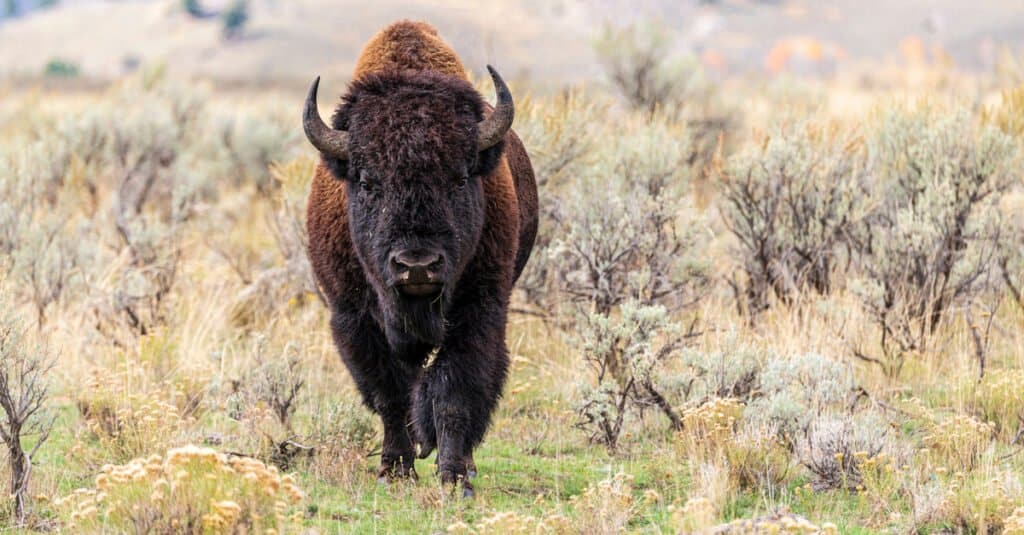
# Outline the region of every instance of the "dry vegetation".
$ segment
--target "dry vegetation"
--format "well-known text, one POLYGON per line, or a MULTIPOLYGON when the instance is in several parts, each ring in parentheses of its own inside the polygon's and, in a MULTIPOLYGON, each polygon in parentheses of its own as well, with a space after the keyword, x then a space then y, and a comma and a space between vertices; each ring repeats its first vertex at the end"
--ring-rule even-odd
MULTIPOLYGON (((816 105, 803 83, 714 87, 683 61, 644 73, 646 89, 627 98, 591 90, 520 99, 516 128, 532 152, 542 192, 542 235, 517 294, 509 339, 514 368, 494 427, 476 459, 481 473, 477 500, 454 500, 431 476, 431 459, 420 461, 421 481, 381 486, 372 476, 381 434, 335 354, 323 305, 304 258, 303 204, 314 161, 298 135, 296 95, 223 95, 149 71, 95 95, 14 94, 0 101, 0 284, 7 315, 0 333, 0 402, 11 392, 35 392, 18 435, 7 418, 5 470, 17 468, 1 522, 38 530, 227 533, 313 529, 323 532, 590 533, 647 532, 1024 533, 1024 274, 1024 191, 1020 156, 1024 91, 1001 91, 997 80, 964 80, 951 73, 934 74, 913 99, 897 99, 881 88, 860 95, 858 114, 836 99, 850 91, 840 80, 816 105)), ((608 59, 619 91, 639 90, 627 56, 608 59)), ((875 85, 905 90, 897 77, 875 85)), ((631 35, 606 37, 635 47, 631 35)))

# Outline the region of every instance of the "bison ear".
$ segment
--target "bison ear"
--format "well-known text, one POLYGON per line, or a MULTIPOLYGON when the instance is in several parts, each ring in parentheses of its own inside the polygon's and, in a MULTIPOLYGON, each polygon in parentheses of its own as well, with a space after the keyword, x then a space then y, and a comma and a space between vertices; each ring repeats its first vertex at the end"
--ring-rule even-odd
MULTIPOLYGON (((351 95, 347 95, 342 98, 342 103, 335 110, 331 117, 331 127, 336 130, 343 131, 348 131, 349 127, 352 107, 355 97, 351 95)), ((355 178, 349 176, 349 171, 351 166, 348 159, 341 159, 323 155, 323 159, 334 178, 338 180, 344 180, 355 181, 355 178)))
POLYGON ((502 141, 488 148, 478 152, 475 166, 473 168, 473 175, 483 177, 489 176, 497 166, 503 153, 505 143, 502 141))

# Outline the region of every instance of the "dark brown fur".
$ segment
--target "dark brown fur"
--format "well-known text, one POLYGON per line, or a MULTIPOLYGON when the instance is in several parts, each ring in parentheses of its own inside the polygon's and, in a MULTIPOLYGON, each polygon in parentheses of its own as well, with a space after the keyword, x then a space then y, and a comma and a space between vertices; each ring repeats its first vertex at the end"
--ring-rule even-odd
MULTIPOLYGON (((334 116, 334 128, 350 130, 351 142, 364 149, 345 162, 324 158, 316 170, 308 203, 309 259, 331 308, 334 340, 367 405, 381 416, 385 430, 381 476, 412 474, 413 442, 418 442, 423 455, 438 447, 438 470, 444 482, 465 481, 472 467, 472 452, 484 435, 503 386, 508 366, 505 331, 509 295, 529 256, 537 229, 537 191, 529 158, 519 138, 510 130, 503 143, 480 153, 476 163, 482 192, 482 223, 478 230, 438 227, 436 235, 455 234, 452 243, 468 250, 451 269, 453 288, 443 296, 443 339, 433 340, 429 327, 420 332, 395 332, 395 312, 384 277, 375 266, 374 249, 364 241, 367 229, 350 225, 384 224, 379 216, 353 222, 350 195, 371 195, 356 185, 355 168, 388 169, 384 183, 411 180, 411 186, 424 188, 420 197, 405 192, 387 206, 401 206, 408 213, 391 215, 386 228, 423 220, 423 214, 437 208, 426 202, 448 186, 444 174, 456 173, 467 147, 449 146, 455 139, 467 144, 476 122, 491 110, 468 85, 461 61, 426 23, 404 21, 388 26, 368 42, 358 62, 350 94, 334 116), (393 114, 405 104, 419 111, 418 118, 396 124, 393 114), (417 108, 419 98, 450 104, 451 109, 417 108), (424 369, 428 356, 436 348, 438 357, 424 369), (403 91, 405 97, 388 100, 403 91)), ((470 205, 465 220, 473 220, 474 209, 470 205)), ((372 194, 387 197, 390 191, 372 194)))

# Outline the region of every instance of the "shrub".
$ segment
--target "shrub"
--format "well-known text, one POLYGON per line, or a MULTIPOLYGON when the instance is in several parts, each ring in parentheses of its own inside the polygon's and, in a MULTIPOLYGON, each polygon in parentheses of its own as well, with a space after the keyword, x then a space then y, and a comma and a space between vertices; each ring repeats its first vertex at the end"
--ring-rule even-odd
POLYGON ((729 159, 721 174, 724 222, 739 243, 733 253, 744 274, 742 280, 731 280, 740 308, 752 316, 768 308, 771 295, 786 304, 792 303, 805 289, 826 295, 833 289, 835 273, 849 253, 853 229, 865 215, 868 204, 864 194, 867 165, 862 145, 853 135, 807 123, 787 127, 778 127, 761 142, 729 159))
POLYGON ((761 375, 766 355, 750 346, 741 344, 732 336, 723 349, 716 351, 706 351, 689 348, 684 349, 681 354, 681 361, 684 366, 684 372, 675 377, 666 377, 668 381, 675 380, 679 385, 673 385, 673 390, 680 390, 686 399, 705 400, 713 398, 734 398, 748 401, 759 391, 761 375))
POLYGON ((770 427, 758 427, 746 424, 739 432, 733 435, 724 450, 726 460, 729 466, 730 476, 741 489, 770 489, 782 485, 790 474, 792 463, 789 451, 784 443, 779 440, 777 430, 770 427))
POLYGON ((861 358, 880 365, 889 377, 897 377, 908 354, 924 351, 950 307, 966 303, 990 286, 1002 225, 999 206, 1001 196, 1011 184, 1013 163, 1017 150, 1013 140, 992 126, 979 125, 965 110, 946 113, 927 107, 918 110, 894 112, 887 116, 871 147, 872 156, 879 164, 879 179, 871 196, 882 201, 865 224, 862 241, 858 243, 862 276, 853 288, 878 331, 880 358, 858 348, 854 353, 861 358))
POLYGON ((550 252, 558 286, 572 301, 592 304, 598 313, 607 314, 617 305, 631 298, 647 303, 663 303, 675 310, 693 305, 705 295, 709 285, 708 266, 700 253, 703 236, 698 233, 699 223, 684 215, 693 212, 686 192, 690 177, 688 171, 680 166, 686 141, 684 133, 665 124, 651 123, 617 139, 586 175, 575 182, 567 193, 564 233, 554 240, 550 252))
POLYGON ((664 307, 625 303, 617 317, 594 313, 583 316, 576 327, 580 330, 576 341, 585 361, 596 376, 581 383, 581 398, 577 426, 589 433, 591 440, 604 444, 611 450, 616 449, 627 415, 636 407, 654 406, 658 408, 670 419, 673 429, 679 429, 683 423, 661 391, 659 374, 665 362, 678 347, 679 337, 664 307))
MULTIPOLYGON (((268 194, 275 190, 282 180, 292 178, 286 173, 280 173, 290 169, 281 162, 288 162, 300 140, 299 133, 290 122, 291 116, 274 109, 274 113, 246 114, 232 119, 221 126, 220 141, 226 154, 226 160, 231 165, 230 173, 235 179, 237 184, 254 184, 261 193, 268 194)), ((312 171, 304 177, 292 180, 308 183, 312 176, 312 171)), ((306 160, 298 159, 299 164, 305 165, 306 160)))
POLYGON ((229 533, 298 530, 301 525, 302 511, 287 512, 304 497, 291 475, 280 476, 274 468, 252 459, 241 457, 228 457, 211 449, 187 446, 170 450, 164 456, 155 455, 120 466, 105 465, 96 479, 94 488, 81 489, 56 502, 69 528, 77 532, 98 532, 105 531, 173 533, 229 533))
POLYGON ((5 310, 0 317, 0 405, 4 418, 0 425, 0 439, 5 445, 10 473, 9 495, 13 501, 14 521, 20 526, 25 520, 32 463, 40 446, 46 442, 52 429, 56 415, 49 410, 49 377, 56 362, 43 348, 33 345, 24 338, 23 326, 5 310), (34 444, 28 447, 23 442, 30 437, 35 439, 34 444))
POLYGON ((881 454, 892 455, 889 437, 889 425, 874 414, 860 414, 852 416, 822 416, 811 421, 804 436, 796 445, 797 457, 813 476, 813 486, 816 490, 839 489, 855 489, 863 486, 862 459, 876 458, 881 454))
POLYGON ((695 178, 702 178, 721 149, 725 137, 735 122, 732 111, 721 101, 719 88, 709 79, 694 54, 678 55, 672 51, 674 44, 670 30, 659 23, 637 23, 621 28, 606 25, 594 45, 595 51, 612 85, 633 109, 652 117, 659 115, 684 124, 691 139, 685 162, 696 174, 695 178))
POLYGON ((538 188, 539 214, 539 228, 531 257, 516 286, 524 292, 527 302, 535 307, 547 322, 554 318, 546 313, 558 307, 559 296, 553 270, 550 247, 553 238, 565 231, 566 190, 571 191, 575 182, 593 165, 596 151, 606 135, 600 131, 607 118, 607 106, 598 102, 595 97, 578 92, 569 92, 549 101, 527 101, 518 109, 516 130, 529 150, 538 188))
POLYGON ((223 29, 223 35, 225 39, 234 39, 240 37, 246 24, 249 19, 249 8, 247 0, 236 0, 231 5, 224 13, 222 17, 223 29))
POLYGON ((48 77, 61 78, 76 78, 80 74, 78 64, 64 59, 54 58, 47 62, 43 70, 43 74, 48 77))
POLYGON ((359 404, 348 402, 334 402, 324 401, 310 412, 311 429, 307 434, 306 440, 315 448, 315 454, 312 459, 310 469, 316 477, 344 487, 349 486, 365 473, 365 461, 377 440, 377 429, 374 421, 359 404))
POLYGON ((746 421, 776 428, 782 441, 791 447, 807 432, 811 424, 816 418, 835 413, 848 412, 855 384, 852 372, 848 366, 818 354, 809 353, 792 357, 770 360, 761 375, 761 396, 751 402, 745 413, 746 421))
POLYGON ((627 411, 652 405, 662 411, 677 429, 680 421, 659 383, 666 361, 678 350, 687 334, 670 320, 668 311, 692 306, 705 296, 709 281, 706 267, 696 251, 699 236, 679 215, 685 204, 686 172, 680 169, 680 145, 671 128, 660 124, 645 124, 635 136, 622 139, 596 163, 593 173, 574 183, 567 204, 564 233, 553 241, 551 248, 551 270, 561 292, 575 305, 576 319, 574 342, 594 375, 585 381, 580 424, 593 438, 614 449, 627 411))
POLYGON ((0 265, 16 283, 10 289, 34 304, 38 325, 45 324, 49 307, 59 303, 75 282, 75 272, 81 259, 78 231, 69 224, 74 215, 74 205, 79 202, 76 192, 62 186, 68 167, 67 159, 61 155, 59 146, 56 155, 47 150, 42 141, 29 144, 27 150, 0 163, 4 170, 0 172, 0 252, 4 252, 8 260, 0 265))
POLYGON ((1007 212, 1008 218, 1007 224, 1000 236, 1000 245, 997 259, 998 267, 998 272, 1009 293, 1011 298, 1020 310, 1024 311, 1024 191, 1018 191, 1010 200, 1007 212))

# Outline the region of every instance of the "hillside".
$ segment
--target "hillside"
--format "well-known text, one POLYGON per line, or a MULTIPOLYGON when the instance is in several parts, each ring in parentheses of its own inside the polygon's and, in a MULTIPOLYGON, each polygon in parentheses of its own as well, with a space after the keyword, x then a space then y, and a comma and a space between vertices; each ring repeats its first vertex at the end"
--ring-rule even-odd
POLYGON ((750 0, 688 1, 561 0, 557 2, 500 0, 484 3, 462 0, 431 2, 424 0, 380 0, 370 3, 353 0, 255 0, 250 3, 250 19, 241 38, 223 40, 218 16, 228 2, 203 2, 211 17, 194 18, 184 13, 179 0, 116 2, 96 0, 65 0, 52 8, 32 11, 16 18, 0 19, 0 77, 25 79, 40 75, 48 62, 57 59, 76 65, 85 77, 105 79, 119 76, 140 64, 165 63, 172 71, 230 82, 306 82, 315 72, 345 77, 362 43, 382 25, 399 18, 430 19, 475 69, 494 61, 508 76, 557 83, 594 79, 601 73, 590 48, 596 32, 608 20, 620 25, 635 20, 660 20, 673 32, 677 48, 707 53, 727 72, 761 71, 774 46, 792 39, 814 39, 845 61, 899 59, 900 42, 909 37, 919 37, 929 55, 940 49, 959 65, 976 70, 989 66, 1000 47, 1019 48, 1024 41, 1024 2, 993 0, 979 4, 954 0, 912 0, 895 3, 876 0, 757 2, 750 0))

